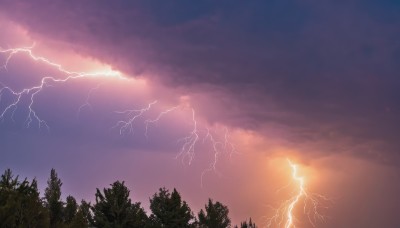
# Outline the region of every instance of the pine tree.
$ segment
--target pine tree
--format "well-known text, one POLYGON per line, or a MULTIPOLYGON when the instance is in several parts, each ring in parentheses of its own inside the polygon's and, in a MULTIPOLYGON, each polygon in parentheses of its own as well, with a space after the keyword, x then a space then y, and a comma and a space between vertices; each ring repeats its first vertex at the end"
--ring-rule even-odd
POLYGON ((39 198, 39 194, 37 186, 37 181, 34 179, 30 184, 26 178, 23 182, 18 181, 18 176, 14 178, 10 169, 7 169, 0 179, 0 227, 48 227, 48 216, 47 211, 43 206, 41 199, 39 198))
POLYGON ((191 210, 185 201, 182 201, 179 193, 174 189, 172 193, 168 193, 170 192, 164 188, 160 188, 159 193, 154 194, 152 199, 150 199, 150 208, 152 212, 151 218, 151 227, 161 227, 176 228, 195 227, 195 219, 191 210))
POLYGON ((257 228, 255 223, 251 221, 253 220, 250 218, 248 223, 247 220, 243 222, 241 222, 241 224, 240 228, 257 228))
POLYGON ((70 196, 69 195, 66 199, 66 205, 64 211, 64 221, 66 224, 70 224, 75 217, 77 213, 78 207, 78 205, 74 197, 70 196))
POLYGON ((94 215, 92 220, 92 224, 97 227, 113 227, 117 228, 120 227, 124 227, 141 228, 145 226, 147 221, 147 216, 144 210, 140 205, 140 203, 131 203, 129 196, 130 191, 124 184, 124 182, 117 181, 110 186, 112 188, 104 189, 102 194, 98 188, 96 194, 96 204, 91 208, 94 215))
POLYGON ((231 226, 231 221, 229 217, 228 216, 229 210, 227 206, 225 206, 219 202, 214 203, 210 198, 207 205, 205 205, 205 213, 202 208, 198 214, 199 222, 199 226, 203 228, 210 228, 215 227, 222 228, 226 228, 231 226))
POLYGON ((51 228, 60 226, 62 224, 63 220, 63 203, 60 199, 61 195, 61 189, 62 183, 54 169, 52 169, 50 175, 50 177, 47 182, 48 186, 46 187, 45 192, 46 207, 47 207, 49 211, 50 221, 50 226, 51 228))
MULTIPOLYGON (((90 208, 90 204, 86 203, 83 199, 81 202, 81 203, 82 204, 77 207, 77 210, 75 215, 72 219, 68 225, 68 227, 73 228, 77 227, 81 228, 85 228, 89 227, 89 222, 91 219, 90 208)), ((67 204, 66 209, 68 206, 68 197, 67 200, 67 204)))

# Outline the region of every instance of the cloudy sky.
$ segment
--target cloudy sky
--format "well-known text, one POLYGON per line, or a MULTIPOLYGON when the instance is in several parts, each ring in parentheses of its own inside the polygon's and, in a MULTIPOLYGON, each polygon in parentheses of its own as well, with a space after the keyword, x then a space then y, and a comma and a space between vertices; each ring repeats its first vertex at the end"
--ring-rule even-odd
MULTIPOLYGON (((399 227, 400 195, 400 118, 400 3, 392 0, 371 1, 269 1, 106 1, 0 0, 0 66, 1 97, 0 104, 0 169, 10 168, 16 173, 30 178, 37 177, 43 189, 51 168, 55 168, 63 182, 63 194, 93 200, 95 189, 105 187, 117 180, 125 180, 135 201, 141 201, 148 211, 148 199, 160 187, 177 188, 195 212, 203 207, 209 197, 228 205, 234 224, 251 216, 261 226, 266 225, 280 204, 297 193, 297 182, 292 180, 288 159, 297 164, 309 192, 326 196, 332 200, 320 200, 327 208, 319 208, 327 219, 314 223, 318 227, 399 227), (34 89, 19 96, 11 93, 41 85, 45 76, 63 80, 70 76, 74 76, 63 82, 47 79, 41 90, 34 89), (26 47, 13 54, 8 49, 26 47), (46 60, 59 64, 61 68, 49 64, 46 60)), ((313 227, 299 205, 295 211, 297 227, 313 227)))

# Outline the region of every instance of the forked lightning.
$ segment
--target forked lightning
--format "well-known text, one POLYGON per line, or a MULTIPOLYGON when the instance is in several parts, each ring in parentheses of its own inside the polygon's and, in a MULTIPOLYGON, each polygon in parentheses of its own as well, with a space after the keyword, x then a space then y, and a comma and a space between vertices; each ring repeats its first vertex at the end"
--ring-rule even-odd
MULTIPOLYGON (((118 72, 114 71, 86 72, 80 72, 70 71, 66 69, 60 64, 54 62, 44 57, 35 55, 33 51, 34 46, 30 47, 26 47, 6 49, 0 49, 0 54, 5 55, 5 62, 0 68, 8 71, 8 66, 13 57, 17 55, 23 55, 27 56, 32 60, 53 68, 59 72, 62 76, 44 76, 37 85, 26 88, 20 90, 16 90, 11 87, 0 82, 0 103, 5 103, 5 108, 0 111, 0 120, 4 121, 8 115, 13 121, 15 112, 21 105, 29 110, 25 121, 28 128, 35 121, 38 125, 39 129, 43 127, 49 130, 49 127, 45 120, 41 118, 35 109, 35 104, 38 94, 43 92, 47 86, 52 86, 56 83, 65 83, 71 80, 83 78, 102 77, 113 77, 121 79, 127 79, 118 72), (12 102, 2 101, 2 97, 7 92, 13 96, 12 102), (22 101, 26 96, 29 100, 28 104, 24 104, 22 101)), ((175 158, 182 158, 182 162, 187 162, 190 166, 195 156, 195 148, 201 136, 196 118, 195 110, 191 108, 191 117, 193 128, 191 132, 186 136, 178 140, 181 145, 181 149, 175 158)), ((123 119, 119 120, 113 128, 117 128, 120 135, 130 134, 134 133, 135 124, 139 118, 144 118, 147 112, 149 112, 158 101, 156 100, 149 103, 146 107, 139 109, 131 109, 114 112, 123 116, 123 119)), ((205 173, 212 171, 217 172, 217 163, 222 151, 229 151, 230 155, 236 151, 234 145, 229 141, 228 130, 225 130, 224 142, 216 141, 210 130, 206 127, 206 134, 204 135, 203 142, 210 142, 214 154, 213 159, 208 168, 204 170, 201 176, 202 184, 205 173)), ((180 107, 179 105, 160 112, 155 118, 146 118, 143 123, 145 128, 144 134, 147 138, 150 126, 155 124, 163 118, 167 114, 176 110, 180 107)), ((103 83, 101 83, 89 90, 84 103, 78 108, 77 113, 78 119, 81 112, 84 108, 92 108, 89 101, 94 91, 98 90, 103 83)))
MULTIPOLYGON (((266 222, 266 227, 274 227, 295 228, 297 220, 295 214, 295 209, 303 204, 303 212, 308 218, 309 223, 315 228, 318 222, 325 221, 325 216, 321 215, 320 209, 326 209, 328 204, 332 204, 332 200, 322 195, 317 194, 308 192, 306 188, 305 178, 303 176, 299 176, 298 169, 298 165, 293 163, 288 159, 287 159, 291 172, 292 184, 294 187, 294 196, 287 200, 282 203, 281 206, 276 209, 274 209, 275 213, 272 217, 268 218, 266 222)), ((289 185, 284 188, 290 187, 292 185, 289 185)))

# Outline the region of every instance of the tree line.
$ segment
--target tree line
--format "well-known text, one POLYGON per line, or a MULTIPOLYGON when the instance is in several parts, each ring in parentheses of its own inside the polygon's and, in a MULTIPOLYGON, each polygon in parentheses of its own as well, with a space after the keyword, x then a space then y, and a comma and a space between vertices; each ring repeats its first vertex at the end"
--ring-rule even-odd
MULTIPOLYGON (((88 227, 109 228, 205 228, 232 228, 228 207, 219 202, 209 199, 204 209, 200 210, 196 215, 182 198, 176 188, 171 192, 165 188, 161 188, 150 199, 150 205, 151 215, 147 214, 140 202, 132 202, 130 198, 130 191, 123 182, 117 181, 102 190, 96 189, 94 204, 83 200, 79 204, 73 196, 67 196, 65 203, 61 199, 61 191, 62 183, 54 169, 51 170, 43 198, 40 197, 36 179, 28 182, 27 178, 20 180, 18 176, 14 177, 11 170, 7 169, 1 176, 0 185, 0 227, 6 228, 17 227, 23 227, 32 228, 36 227, 63 228, 84 228, 88 227)), ((234 228, 257 228, 250 218, 234 228)))

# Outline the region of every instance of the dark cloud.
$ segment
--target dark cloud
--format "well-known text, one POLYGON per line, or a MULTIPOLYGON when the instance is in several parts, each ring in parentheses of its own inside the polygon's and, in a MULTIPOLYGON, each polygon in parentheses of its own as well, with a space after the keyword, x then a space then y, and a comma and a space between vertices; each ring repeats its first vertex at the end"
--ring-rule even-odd
MULTIPOLYGON (((363 148, 362 150, 348 149, 358 156, 371 157, 362 151, 367 147, 377 155, 371 158, 398 164, 400 145, 397 138, 399 134, 400 88, 399 70, 400 36, 400 5, 394 1, 361 1, 323 3, 312 1, 250 1, 198 1, 194 2, 176 1, 161 2, 157 1, 66 1, 14 1, 2 0, 2 14, 26 27, 34 38, 48 42, 60 42, 75 49, 79 53, 95 57, 133 76, 151 77, 171 87, 188 88, 189 93, 201 92, 214 94, 223 93, 214 101, 217 107, 208 117, 211 122, 225 122, 231 125, 261 131, 265 123, 274 122, 290 129, 290 142, 307 144, 314 141, 348 142, 347 148, 363 148)), ((345 151, 332 145, 322 149, 327 151, 338 152, 345 151)), ((210 101, 204 99, 199 105, 205 110, 210 101)))

